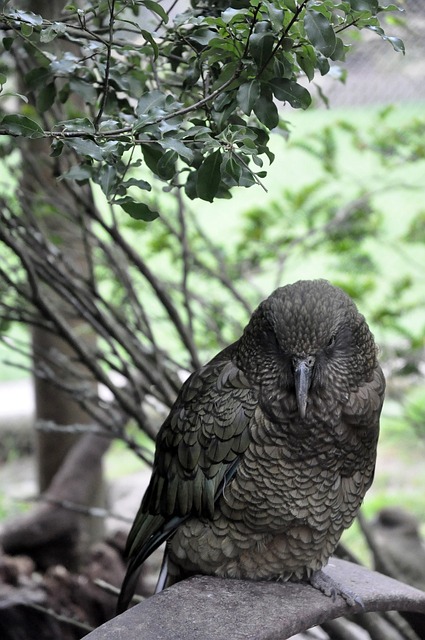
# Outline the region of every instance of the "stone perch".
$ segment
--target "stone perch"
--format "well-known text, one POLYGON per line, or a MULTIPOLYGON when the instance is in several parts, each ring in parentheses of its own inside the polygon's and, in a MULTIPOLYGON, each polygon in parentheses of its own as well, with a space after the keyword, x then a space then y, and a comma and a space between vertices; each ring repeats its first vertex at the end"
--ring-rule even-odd
POLYGON ((332 578, 350 588, 363 599, 364 609, 358 604, 351 607, 339 596, 333 601, 307 584, 263 582, 224 579, 206 576, 196 576, 173 586, 139 604, 85 636, 85 640, 171 640, 266 640, 284 640, 311 627, 345 615, 368 612, 390 611, 413 612, 417 625, 422 626, 425 634, 425 593, 388 577, 360 566, 332 557, 325 570, 332 578))

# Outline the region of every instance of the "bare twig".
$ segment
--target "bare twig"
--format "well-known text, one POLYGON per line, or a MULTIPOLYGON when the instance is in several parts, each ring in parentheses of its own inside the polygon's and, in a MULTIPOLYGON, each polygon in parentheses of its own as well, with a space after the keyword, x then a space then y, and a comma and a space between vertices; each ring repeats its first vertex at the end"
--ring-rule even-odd
POLYGON ((53 618, 59 622, 69 624, 67 625, 73 626, 87 633, 92 632, 94 628, 73 618, 57 613, 53 609, 44 607, 33 602, 33 601, 26 600, 22 603, 26 605, 25 606, 43 613, 53 618))
POLYGON ((109 16, 109 26, 108 41, 106 47, 106 55, 105 70, 103 80, 103 88, 101 104, 97 115, 94 122, 95 129, 97 130, 105 108, 108 97, 110 76, 110 69, 112 52, 112 48, 114 41, 115 13, 115 0, 108 0, 109 16))

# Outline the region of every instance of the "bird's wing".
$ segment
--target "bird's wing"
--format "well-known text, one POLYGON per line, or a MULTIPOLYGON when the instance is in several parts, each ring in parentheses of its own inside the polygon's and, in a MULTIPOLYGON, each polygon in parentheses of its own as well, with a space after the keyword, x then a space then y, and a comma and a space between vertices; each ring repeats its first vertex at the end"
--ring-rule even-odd
POLYGON ((222 361, 215 359, 207 365, 193 374, 183 386, 177 400, 158 435, 152 478, 141 508, 153 514, 160 514, 167 518, 174 516, 185 516, 189 514, 212 515, 217 490, 229 467, 247 447, 249 436, 247 428, 256 405, 256 395, 242 372, 229 360, 222 361))
MULTIPOLYGON (((378 364, 374 370, 372 380, 362 385, 350 394, 348 403, 344 407, 342 414, 342 419, 346 426, 351 427, 350 432, 349 451, 346 455, 342 470, 344 491, 363 497, 373 482, 376 458, 376 448, 379 432, 379 419, 384 399, 385 379, 381 369, 378 364)), ((346 497, 347 513, 355 514, 360 503, 351 502, 346 497), (348 509, 348 504, 353 509, 348 509)))
POLYGON ((215 502, 224 484, 233 477, 240 457, 249 445, 249 425, 257 403, 257 394, 241 371, 229 358, 232 351, 228 348, 213 360, 190 376, 183 386, 157 437, 156 451, 151 480, 127 540, 126 553, 130 560, 124 591, 131 591, 127 584, 133 580, 132 576, 148 556, 190 515, 212 516, 215 502))
POLYGON ((366 383, 351 394, 348 404, 344 407, 343 416, 344 422, 359 427, 363 427, 368 426, 377 430, 379 429, 379 419, 384 399, 385 389, 385 379, 381 368, 378 364, 374 370, 372 380, 366 383))

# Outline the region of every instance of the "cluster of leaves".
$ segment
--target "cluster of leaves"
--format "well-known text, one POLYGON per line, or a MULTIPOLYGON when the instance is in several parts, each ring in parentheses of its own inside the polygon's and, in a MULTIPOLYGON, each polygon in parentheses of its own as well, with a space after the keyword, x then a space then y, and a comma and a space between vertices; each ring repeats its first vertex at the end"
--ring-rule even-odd
MULTIPOLYGON (((77 158, 65 177, 81 181, 93 180, 100 185, 109 202, 121 205, 133 217, 151 221, 158 213, 148 206, 153 174, 168 184, 166 188, 181 187, 191 199, 200 198, 211 202, 216 197, 230 197, 231 187, 258 184, 265 175, 264 160, 274 160, 269 147, 269 132, 280 124, 277 103, 287 103, 296 109, 307 109, 312 99, 300 76, 311 82, 317 73, 327 75, 331 64, 344 60, 348 48, 342 36, 351 29, 372 29, 399 51, 403 51, 403 42, 384 33, 380 15, 397 9, 396 5, 380 6, 377 0, 257 0, 218 0, 186 8, 172 18, 159 2, 152 0, 113 0, 67 5, 58 20, 14 8, 8 0, 0 1, 0 23, 4 32, 3 46, 16 60, 30 60, 19 95, 27 103, 19 113, 2 113, 0 133, 30 138, 47 137, 52 139, 52 155, 58 157, 68 148, 77 158), (66 118, 54 119, 57 105, 66 118)), ((9 72, 1 68, 0 83, 4 87, 9 72)))

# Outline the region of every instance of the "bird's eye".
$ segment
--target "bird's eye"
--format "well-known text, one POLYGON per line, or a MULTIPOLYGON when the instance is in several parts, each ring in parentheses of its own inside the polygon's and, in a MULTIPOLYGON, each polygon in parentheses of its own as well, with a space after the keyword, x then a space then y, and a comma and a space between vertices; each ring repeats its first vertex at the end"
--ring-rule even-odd
POLYGON ((278 352, 279 350, 279 345, 275 332, 272 330, 268 330, 264 335, 265 339, 265 343, 270 350, 274 352, 278 352))
POLYGON ((334 335, 332 335, 329 341, 327 346, 328 348, 332 348, 335 344, 336 340, 336 336, 334 335))

